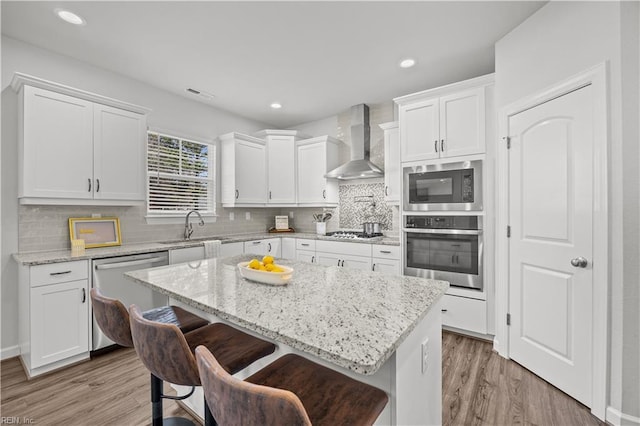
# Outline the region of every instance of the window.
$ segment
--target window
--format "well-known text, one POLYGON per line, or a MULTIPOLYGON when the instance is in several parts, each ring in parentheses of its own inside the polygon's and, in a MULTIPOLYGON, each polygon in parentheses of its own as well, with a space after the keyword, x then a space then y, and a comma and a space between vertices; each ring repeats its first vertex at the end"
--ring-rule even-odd
POLYGON ((147 199, 149 216, 181 216, 192 209, 204 214, 215 215, 215 202, 214 197, 215 191, 213 166, 215 157, 215 147, 205 143, 194 141, 154 132, 148 132, 148 148, 147 152, 148 176, 148 190, 147 199))

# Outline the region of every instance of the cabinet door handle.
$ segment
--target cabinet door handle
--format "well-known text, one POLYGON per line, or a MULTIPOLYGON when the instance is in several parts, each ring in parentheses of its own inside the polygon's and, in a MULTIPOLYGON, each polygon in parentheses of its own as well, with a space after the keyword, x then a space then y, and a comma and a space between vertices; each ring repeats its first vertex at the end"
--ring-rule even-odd
POLYGON ((325 198, 326 200, 326 190, 323 190, 322 195, 324 200, 325 198))
POLYGON ((344 260, 342 260, 341 265, 343 268, 344 266, 344 260))
POLYGON ((239 190, 236 189, 235 192, 235 199, 238 199, 239 197, 239 190))
POLYGON ((436 141, 438 140, 434 141, 434 149, 437 154, 438 150, 438 141, 436 141))
POLYGON ((440 148, 441 152, 444 152, 444 139, 440 141, 442 142, 441 143, 440 148))
POLYGON ((372 271, 375 271, 375 267, 376 265, 374 262, 372 265, 372 271))
POLYGON ((455 263, 455 255, 452 255, 452 259, 451 262, 452 264, 455 263))
POLYGON ((82 288, 82 297, 81 302, 84 303, 86 302, 86 292, 85 288, 82 288))
POLYGON ((88 178, 88 192, 91 192, 92 186, 91 178, 88 178))
POLYGON ((50 276, 56 276, 68 274, 72 272, 71 270, 66 270, 68 271, 54 272, 50 273, 50 276))
POLYGON ((315 256, 312 256, 311 261, 311 263, 315 263, 315 256))
POLYGON ((271 243, 268 243, 268 252, 271 252, 272 248, 271 243))
POLYGON ((100 180, 98 179, 96 179, 96 192, 99 192, 100 190, 100 180))
POLYGON ((388 186, 385 186, 385 196, 386 196, 390 195, 388 193, 388 186))
POLYGON ((272 191, 269 191, 269 199, 272 199, 272 191))
POLYGON ((340 266, 340 259, 338 259, 337 262, 337 266, 340 266))

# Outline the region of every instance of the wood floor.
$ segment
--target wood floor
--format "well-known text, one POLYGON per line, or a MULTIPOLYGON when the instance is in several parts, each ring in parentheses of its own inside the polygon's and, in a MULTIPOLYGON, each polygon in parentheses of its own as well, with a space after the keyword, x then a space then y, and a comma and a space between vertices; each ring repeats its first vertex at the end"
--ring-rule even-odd
MULTIPOLYGON (((17 358, 4 361, 0 364, 1 374, 0 417, 20 417, 20 424, 28 423, 23 418, 30 419, 33 424, 46 425, 150 425, 149 376, 132 349, 121 349, 51 374, 28 381, 17 358)), ((545 425, 577 426, 603 424, 590 414, 588 409, 512 361, 506 360, 493 353, 490 343, 446 332, 443 335, 443 425, 545 425)), ((192 418, 173 401, 164 400, 164 415, 192 418)))

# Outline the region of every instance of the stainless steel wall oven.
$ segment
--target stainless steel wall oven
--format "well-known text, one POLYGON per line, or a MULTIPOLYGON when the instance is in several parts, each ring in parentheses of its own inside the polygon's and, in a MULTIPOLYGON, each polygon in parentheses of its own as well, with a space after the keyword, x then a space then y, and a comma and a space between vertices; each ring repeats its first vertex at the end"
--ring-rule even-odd
POLYGON ((409 275, 448 281, 453 286, 483 291, 483 249, 482 216, 406 216, 404 229, 405 235, 405 263, 404 274, 409 275))
POLYGON ((463 211, 482 210, 482 160, 420 165, 403 168, 404 211, 463 211))

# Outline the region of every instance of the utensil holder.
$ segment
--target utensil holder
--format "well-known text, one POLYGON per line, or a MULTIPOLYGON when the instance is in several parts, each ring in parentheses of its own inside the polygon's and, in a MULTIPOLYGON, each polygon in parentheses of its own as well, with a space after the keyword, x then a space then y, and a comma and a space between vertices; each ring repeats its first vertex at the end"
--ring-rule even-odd
POLYGON ((319 235, 325 235, 326 233, 326 222, 316 222, 316 233, 319 235))

